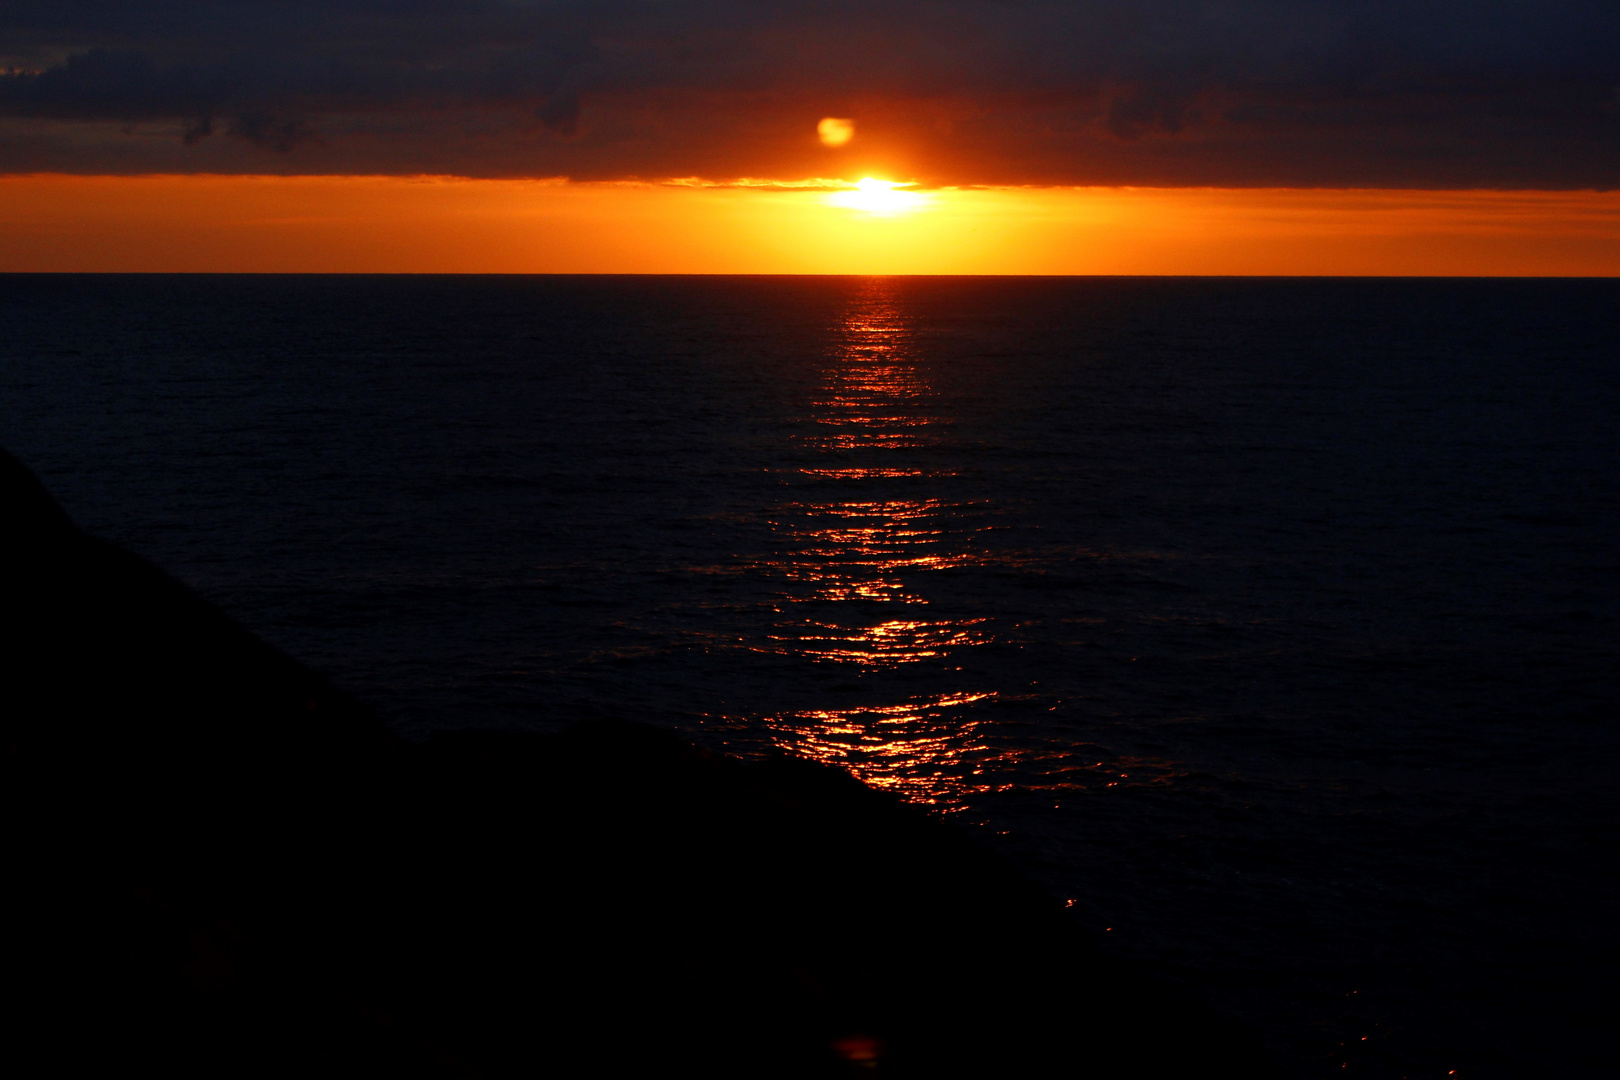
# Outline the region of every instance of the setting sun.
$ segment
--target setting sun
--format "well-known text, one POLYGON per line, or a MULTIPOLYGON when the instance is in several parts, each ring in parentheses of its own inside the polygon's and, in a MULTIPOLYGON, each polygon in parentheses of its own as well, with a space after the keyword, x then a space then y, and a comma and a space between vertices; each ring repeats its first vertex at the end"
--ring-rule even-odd
POLYGON ((837 191, 827 196, 827 204, 864 211, 868 213, 886 215, 921 210, 929 204, 931 197, 915 191, 903 190, 913 185, 867 177, 857 182, 852 190, 837 191))

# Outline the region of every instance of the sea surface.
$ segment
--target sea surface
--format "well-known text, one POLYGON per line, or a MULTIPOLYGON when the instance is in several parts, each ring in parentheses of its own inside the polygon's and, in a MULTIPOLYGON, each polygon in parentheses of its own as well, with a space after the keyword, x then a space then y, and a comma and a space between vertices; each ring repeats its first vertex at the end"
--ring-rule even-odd
MULTIPOLYGON (((631 277, 0 276, 0 442, 36 471, 83 527, 152 559, 261 635, 372 705, 406 736, 471 725, 550 731, 592 716, 647 720, 742 756, 783 749, 837 765, 981 834, 1049 889, 1102 944, 1259 1034, 1293 1078, 1614 1076, 1620 647, 1620 280, 631 277)), ((998 928, 966 925, 940 950, 972 950, 998 928)), ((889 927, 873 927, 870 962, 883 965, 889 927)))

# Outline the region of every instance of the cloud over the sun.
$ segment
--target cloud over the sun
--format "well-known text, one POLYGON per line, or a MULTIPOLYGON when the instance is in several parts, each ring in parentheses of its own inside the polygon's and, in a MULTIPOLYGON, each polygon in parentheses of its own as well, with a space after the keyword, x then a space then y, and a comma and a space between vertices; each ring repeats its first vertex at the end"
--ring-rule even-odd
POLYGON ((1610 187, 1620 185, 1620 5, 1610 0, 1111 0, 1060 3, 1028 0, 18 0, 0 1, 0 171, 386 173, 632 178, 836 175, 876 167, 932 183, 1145 184, 1469 187, 1610 187), (859 137, 833 149, 815 137, 818 119, 853 117, 859 137))

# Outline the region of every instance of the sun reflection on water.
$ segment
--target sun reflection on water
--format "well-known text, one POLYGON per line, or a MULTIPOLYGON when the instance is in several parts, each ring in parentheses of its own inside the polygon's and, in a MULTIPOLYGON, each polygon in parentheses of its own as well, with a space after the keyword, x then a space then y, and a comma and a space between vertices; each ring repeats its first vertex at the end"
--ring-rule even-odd
POLYGON ((872 786, 892 790, 913 801, 949 807, 961 802, 964 795, 985 786, 963 781, 968 762, 988 748, 976 739, 978 721, 961 715, 965 708, 996 697, 994 691, 948 693, 912 699, 895 704, 833 709, 804 710, 770 718, 784 746, 813 759, 847 768, 872 786))
POLYGON ((925 611, 930 602, 918 585, 918 575, 986 561, 978 536, 995 507, 938 498, 875 497, 873 483, 946 475, 913 459, 946 440, 955 421, 940 408, 940 394, 930 382, 916 331, 897 299, 893 282, 870 281, 835 330, 836 346, 826 360, 823 385, 807 403, 802 444, 817 459, 799 470, 799 482, 834 484, 841 497, 782 503, 771 512, 769 524, 780 545, 761 570, 784 581, 780 620, 756 647, 849 672, 859 682, 843 689, 878 699, 872 703, 786 712, 763 718, 778 746, 847 768, 868 782, 914 799, 952 809, 983 785, 972 781, 970 763, 986 750, 977 742, 974 706, 998 696, 987 689, 952 689, 921 695, 871 679, 912 669, 960 671, 951 659, 995 640, 989 619, 925 611))
POLYGON ((864 628, 851 628, 832 623, 812 623, 808 632, 791 637, 773 635, 774 640, 791 642, 798 652, 813 658, 856 664, 872 668, 892 668, 921 660, 941 657, 953 648, 981 644, 989 636, 973 630, 972 626, 989 620, 977 619, 960 622, 928 621, 894 619, 864 628))
MULTIPOLYGON (((1009 798, 1060 809, 1069 798, 1182 783, 1188 772, 1169 760, 1118 755, 1104 747, 1077 741, 1073 725, 1045 726, 1062 703, 1037 682, 1010 676, 1031 625, 1009 618, 988 569, 1032 589, 1075 582, 1075 568, 1121 563, 1116 579, 1163 560, 1161 553, 1100 550, 1078 545, 990 543, 989 532, 1019 521, 999 500, 968 496, 969 482, 946 461, 961 461, 965 419, 951 414, 949 397, 932 383, 928 340, 907 317, 895 283, 874 278, 853 298, 820 364, 820 378, 795 420, 797 467, 776 469, 773 479, 791 494, 750 518, 769 532, 759 551, 699 572, 746 575, 759 588, 749 608, 752 632, 720 646, 750 652, 772 673, 773 691, 795 695, 774 711, 711 717, 753 741, 763 732, 778 748, 848 770, 868 783, 946 813, 985 809, 985 798, 1009 798)), ((1052 624, 1092 645, 1103 620, 1077 614, 1052 624)))

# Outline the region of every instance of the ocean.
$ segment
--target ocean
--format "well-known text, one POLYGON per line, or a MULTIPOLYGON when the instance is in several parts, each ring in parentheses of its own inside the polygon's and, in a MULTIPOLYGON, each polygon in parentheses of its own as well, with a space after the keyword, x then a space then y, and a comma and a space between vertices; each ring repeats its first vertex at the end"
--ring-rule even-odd
MULTIPOLYGON (((263 637, 365 701, 408 738, 466 726, 552 731, 591 717, 645 720, 743 757, 783 750, 833 764, 955 822, 1014 860, 1108 949, 1258 1034, 1292 1077, 1601 1077, 1613 1069, 1620 598, 1620 280, 1584 280, 0 275, 0 443, 34 469, 82 528, 148 557, 263 637)), ((967 949, 997 928, 967 925, 940 950, 967 949)))

